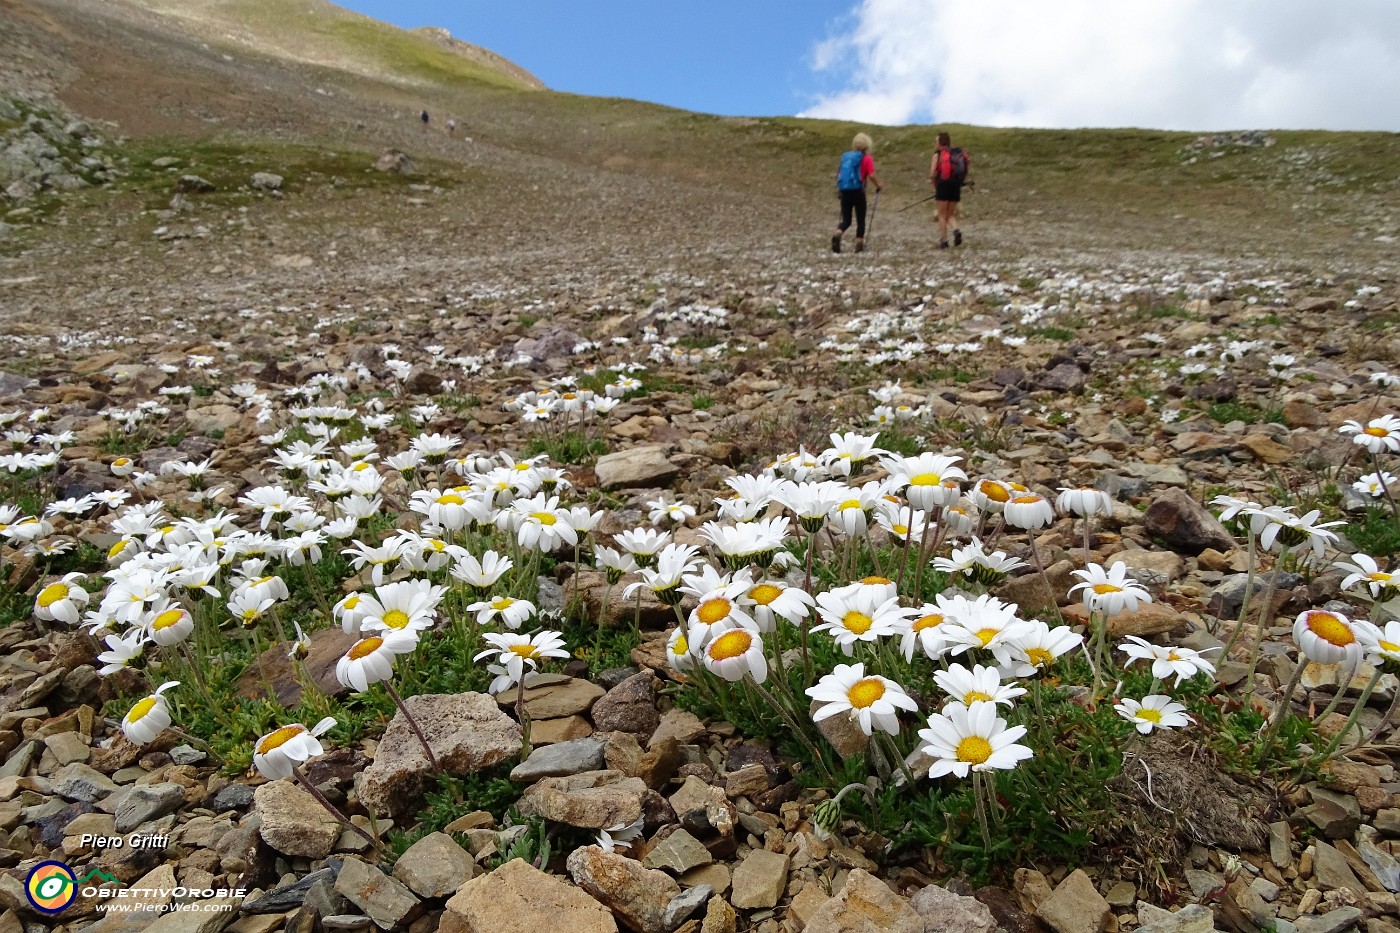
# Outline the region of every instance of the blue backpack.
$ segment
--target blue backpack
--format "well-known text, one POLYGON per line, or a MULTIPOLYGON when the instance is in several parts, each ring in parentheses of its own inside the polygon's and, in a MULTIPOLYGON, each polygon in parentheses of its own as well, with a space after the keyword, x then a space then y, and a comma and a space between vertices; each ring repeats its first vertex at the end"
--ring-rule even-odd
POLYGON ((839 190, 860 190, 864 188, 864 180, 861 176, 861 167, 866 154, 858 150, 852 150, 843 154, 840 164, 837 181, 839 190))

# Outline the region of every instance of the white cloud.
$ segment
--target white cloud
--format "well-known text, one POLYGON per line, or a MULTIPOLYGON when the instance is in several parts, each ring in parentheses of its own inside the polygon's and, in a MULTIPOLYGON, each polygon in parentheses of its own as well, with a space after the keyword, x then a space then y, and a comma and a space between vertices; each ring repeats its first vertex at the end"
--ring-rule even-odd
POLYGON ((843 77, 841 89, 820 99, 802 115, 854 119, 873 123, 944 122, 1033 127, 1130 126, 1194 130, 1276 128, 1400 130, 1400 2, 1390 0, 972 0, 863 0, 842 23, 843 31, 813 49, 813 69, 843 77))

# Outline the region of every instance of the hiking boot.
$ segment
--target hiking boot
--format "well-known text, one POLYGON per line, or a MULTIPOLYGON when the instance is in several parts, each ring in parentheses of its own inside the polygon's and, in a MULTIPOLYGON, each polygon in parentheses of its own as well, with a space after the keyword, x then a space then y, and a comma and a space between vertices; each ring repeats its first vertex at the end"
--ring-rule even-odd
POLYGON ((866 247, 863 239, 857 239, 854 250, 855 253, 860 253, 864 252, 866 247))
POLYGON ((962 245, 963 237, 960 230, 955 229, 954 234, 953 245, 958 246, 962 245))
POLYGON ((841 237, 838 235, 834 235, 831 239, 831 252, 840 254, 841 250, 841 237))
POLYGON ((939 249, 948 249, 949 245, 948 241, 944 240, 939 242, 939 249))

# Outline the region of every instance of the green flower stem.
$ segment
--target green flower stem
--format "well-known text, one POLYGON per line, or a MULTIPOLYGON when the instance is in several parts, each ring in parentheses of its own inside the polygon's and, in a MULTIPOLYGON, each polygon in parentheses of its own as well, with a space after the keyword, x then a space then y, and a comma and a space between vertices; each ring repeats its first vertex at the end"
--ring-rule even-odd
MULTIPOLYGON (((760 684, 750 675, 745 675, 743 682, 746 690, 751 688, 782 718, 793 734, 806 749, 828 784, 835 785, 835 777, 826 766, 825 759, 806 733, 783 706, 760 684)), ((757 708, 758 704, 752 704, 757 708)))
MULTIPOLYGON (((435 755, 421 729, 402 698, 395 689, 390 679, 382 682, 387 692, 405 718, 406 722, 418 739, 424 750, 434 772, 438 772, 442 770, 435 755)), ((523 676, 521 694, 523 698, 523 676)))
POLYGON ((992 844, 986 801, 986 791, 983 773, 976 771, 971 772, 976 814, 985 852, 990 852, 992 844))
POLYGON ((1244 626, 1254 590, 1257 571, 1257 556, 1256 539, 1252 532, 1247 529, 1248 545, 1248 568, 1245 589, 1239 614, 1236 624, 1222 654, 1222 658, 1228 658, 1244 626))
POLYGON ((1391 508, 1393 517, 1397 525, 1400 526, 1400 506, 1384 478, 1384 474, 1378 456, 1374 451, 1370 455, 1377 479, 1391 508))
POLYGON ((601 652, 605 618, 614 584, 609 580, 606 584, 597 619, 595 621, 595 631, 593 643, 593 663, 597 665, 601 652))
POLYGON ((913 788, 915 779, 903 755, 896 744, 892 735, 876 728, 872 739, 877 738, 884 746, 886 752, 902 774, 909 788, 913 788))
MULTIPOLYGON (((1339 679, 1336 691, 1332 699, 1317 720, 1319 722, 1325 721, 1338 707, 1346 691, 1346 687, 1355 676, 1359 669, 1361 659, 1359 659, 1345 671, 1345 676, 1339 679)), ((1338 670, 1339 675, 1344 672, 1339 665, 1338 670)))
POLYGON ((326 798, 319 788, 306 778, 299 766, 293 765, 292 773, 297 782, 333 816, 341 823, 355 832, 363 838, 378 852, 383 853, 383 845, 361 827, 351 821, 348 817, 326 798))
MULTIPOLYGON (((1382 668, 1378 667, 1362 691, 1352 710, 1342 728, 1329 744, 1319 759, 1324 762, 1330 759, 1334 755, 1344 739, 1355 725, 1371 696, 1383 673, 1382 668)), ((1344 685, 1339 685, 1338 696, 1344 691, 1344 685)))
POLYGON ((1307 663, 1306 657, 1300 653, 1299 657, 1292 674, 1282 692, 1278 705, 1271 715, 1266 729, 1261 738, 1260 745, 1261 753, 1267 751, 1283 719, 1287 716, 1292 697, 1300 681, 1307 663))
POLYGON ((530 738, 531 734, 531 722, 525 706, 525 686, 524 681, 526 672, 522 670, 522 674, 517 686, 517 696, 515 706, 517 716, 522 728, 522 737, 521 760, 527 758, 531 750, 530 738))
POLYGON ((318 608, 328 624, 333 618, 331 608, 321 586, 320 581, 314 571, 313 565, 309 558, 302 563, 302 568, 309 588, 312 592, 318 608))
MULTIPOLYGON (((1278 558, 1275 562, 1256 625, 1256 631, 1251 650, 1247 669, 1248 687, 1245 700, 1247 705, 1252 701, 1256 686, 1255 668, 1257 664, 1264 633, 1268 623, 1273 619, 1273 602, 1286 558, 1292 550, 1291 546, 1285 545, 1280 551, 1278 558)), ((1242 605, 1239 626, 1243 626, 1245 619, 1242 605)))

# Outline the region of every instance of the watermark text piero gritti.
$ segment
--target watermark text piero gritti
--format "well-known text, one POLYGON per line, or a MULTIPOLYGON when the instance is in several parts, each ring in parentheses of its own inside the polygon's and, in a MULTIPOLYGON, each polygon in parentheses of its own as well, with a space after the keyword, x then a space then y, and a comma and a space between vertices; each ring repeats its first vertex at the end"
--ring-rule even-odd
POLYGON ((116 835, 105 835, 84 833, 79 836, 79 847, 95 849, 115 849, 128 848, 138 850, 162 850, 168 847, 170 837, 166 834, 150 833, 132 833, 126 836, 116 835))

